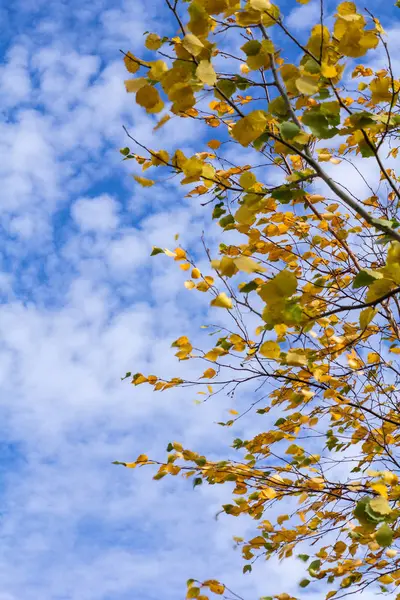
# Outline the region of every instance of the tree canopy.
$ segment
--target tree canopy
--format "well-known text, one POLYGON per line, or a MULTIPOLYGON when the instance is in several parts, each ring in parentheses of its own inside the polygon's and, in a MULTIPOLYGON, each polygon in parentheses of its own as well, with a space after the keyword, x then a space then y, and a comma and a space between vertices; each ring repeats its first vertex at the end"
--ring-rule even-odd
MULTIPOLYGON (((196 360, 200 368, 196 382, 143 373, 126 374, 135 386, 146 383, 158 391, 197 384, 209 398, 220 391, 233 395, 243 386, 255 392, 246 411, 263 420, 263 432, 250 439, 232 439, 237 459, 214 462, 177 442, 169 444, 165 461, 160 464, 143 454, 125 467, 157 464, 155 479, 180 474, 193 479, 194 485, 234 483, 232 502, 221 507, 228 516, 249 515, 255 520, 252 539, 235 539, 243 554, 245 573, 257 558, 298 556, 304 563, 304 577, 299 583, 299 594, 308 586, 327 600, 370 589, 393 595, 400 584, 400 413, 400 303, 400 187, 395 170, 400 126, 399 82, 394 72, 386 34, 376 15, 358 9, 352 1, 339 4, 334 15, 326 14, 320 0, 320 16, 305 42, 292 33, 278 6, 267 0, 165 0, 172 19, 170 38, 151 33, 145 39, 146 49, 154 53, 154 60, 146 60, 124 50, 124 63, 131 76, 125 83, 127 92, 135 94, 136 102, 149 114, 163 113, 154 130, 161 128, 170 118, 197 121, 199 131, 194 155, 148 148, 129 131, 129 146, 120 150, 126 160, 136 161, 151 176, 134 176, 139 185, 155 186, 158 171, 173 173, 219 225, 221 237, 218 254, 213 256, 203 240, 209 268, 201 270, 189 248, 153 248, 152 255, 167 254, 187 275, 187 295, 201 291, 223 320, 214 343, 202 349, 194 348, 188 335, 171 343, 180 361, 196 360), (351 176, 362 181, 360 198, 353 193, 351 184, 336 176, 345 163, 351 176)), ((228 582, 188 580, 187 597, 203 600, 214 595, 228 595, 228 582)), ((219 425, 230 428, 243 414, 232 410, 232 419, 219 425)), ((277 600, 293 600, 283 589, 277 600)))

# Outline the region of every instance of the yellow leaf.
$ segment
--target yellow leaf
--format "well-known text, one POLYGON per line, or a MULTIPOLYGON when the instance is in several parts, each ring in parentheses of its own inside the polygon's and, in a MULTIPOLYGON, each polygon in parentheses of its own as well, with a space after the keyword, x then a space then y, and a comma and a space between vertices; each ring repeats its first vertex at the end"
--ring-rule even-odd
POLYGON ((309 3, 311 1, 309 0, 295 0, 299 3, 305 5, 309 3))
POLYGON ((299 92, 305 95, 310 96, 318 92, 318 82, 314 79, 310 77, 303 76, 303 77, 296 79, 295 83, 297 88, 299 92))
POLYGON ((147 84, 147 81, 145 77, 141 78, 125 80, 125 87, 127 92, 129 93, 136 92, 142 87, 147 84))
POLYGON ((267 499, 273 499, 277 496, 277 492, 272 488, 270 487, 266 487, 268 488, 263 488, 260 494, 261 497, 267 499))
POLYGON ((352 357, 349 357, 348 359, 348 363, 351 368, 353 369, 357 369, 361 367, 362 366, 362 362, 356 358, 352 357))
POLYGON ((279 358, 281 350, 279 345, 275 342, 273 341, 268 341, 263 343, 259 349, 260 354, 261 354, 267 358, 276 360, 279 358))
POLYGON ((387 549, 385 553, 387 557, 392 558, 394 558, 397 554, 397 550, 393 549, 387 549))
POLYGON ((184 284, 185 288, 190 290, 194 288, 195 288, 195 283, 193 281, 189 280, 188 280, 184 282, 184 284))
POLYGON ((372 93, 371 97, 371 101, 376 104, 382 102, 390 102, 392 98, 391 81, 389 77, 383 78, 376 78, 370 83, 369 87, 372 93))
POLYGON ((347 545, 342 541, 339 541, 335 543, 334 547, 333 547, 335 552, 338 554, 343 554, 343 552, 347 549, 347 545))
POLYGON ((325 63, 322 63, 321 68, 321 73, 324 77, 329 78, 333 78, 337 76, 337 69, 335 66, 329 65, 325 63))
POLYGON ((368 353, 367 360, 368 364, 372 364, 378 362, 379 362, 380 358, 379 354, 375 352, 368 353))
POLYGON ((150 50, 156 50, 160 48, 162 44, 162 43, 161 39, 159 35, 154 33, 149 33, 145 41, 145 46, 150 50))
POLYGON ((388 497, 388 491, 386 485, 385 485, 382 483, 372 483, 371 486, 371 488, 377 492, 380 496, 382 496, 387 499, 388 497))
POLYGON ((221 142, 217 140, 210 140, 207 144, 210 148, 215 150, 217 149, 221 146, 221 142))
POLYGON ((223 348, 217 347, 204 354, 204 358, 213 362, 214 362, 221 356, 226 354, 226 352, 223 348))
POLYGON ((272 6, 271 2, 268 0, 249 0, 249 4, 252 8, 261 12, 266 10, 270 10, 272 6))
POLYGON ((242 145, 246 147, 260 136, 265 130, 267 123, 267 117, 265 112, 261 110, 255 110, 237 122, 233 127, 231 132, 233 137, 242 145))
POLYGON ((194 56, 198 56, 202 51, 204 49, 204 45, 198 37, 190 33, 185 36, 182 42, 183 47, 191 54, 194 56))
POLYGON ((283 298, 288 298, 294 294, 297 288, 297 279, 294 273, 285 269, 279 273, 272 279, 263 285, 261 287, 259 294, 264 301, 272 303, 283 298))
POLYGON ((387 584, 386 585, 391 583, 394 581, 392 577, 388 574, 387 574, 380 577, 376 580, 383 584, 387 584))
POLYGON ((216 594, 218 595, 222 595, 223 594, 225 590, 225 586, 216 581, 210 581, 208 586, 210 590, 211 591, 216 594))
POLYGON ((136 101, 139 105, 145 107, 147 112, 160 112, 163 107, 163 103, 160 98, 159 94, 156 88, 149 84, 147 84, 139 89, 136 95, 136 101))
POLYGON ((398 477, 396 474, 389 471, 383 471, 382 474, 382 476, 385 482, 386 483, 390 485, 397 485, 398 481, 398 477))
POLYGON ((307 363, 307 359, 303 352, 300 350, 294 350, 288 352, 286 358, 286 363, 291 366, 305 366, 307 363))
POLYGON ((137 466, 135 462, 131 462, 133 463, 125 463, 125 466, 128 468, 132 468, 132 469, 136 467, 137 466))
POLYGON ((124 62, 125 66, 128 71, 129 72, 133 74, 137 72, 139 70, 140 66, 139 62, 137 60, 131 52, 128 52, 124 57, 124 62))
POLYGON ((138 176, 134 176, 134 178, 138 183, 144 187, 149 187, 153 186, 155 182, 152 180, 142 177, 138 176))
POLYGON ((352 2, 347 1, 340 3, 337 7, 337 11, 338 15, 343 16, 351 15, 356 13, 357 11, 356 5, 352 2))
POLYGON ((153 129, 153 131, 157 131, 159 129, 169 121, 171 117, 169 117, 171 116, 167 114, 165 115, 164 115, 153 129))
POLYGON ((287 515, 282 515, 278 516, 277 521, 278 524, 280 525, 284 522, 288 520, 289 520, 289 515, 285 514, 287 515))
POLYGON ((211 301, 211 306, 220 307, 222 308, 231 309, 233 305, 232 302, 231 298, 228 297, 225 292, 221 292, 216 298, 211 301))
POLYGON ((374 281, 369 287, 368 291, 365 298, 366 302, 371 302, 376 300, 382 297, 388 292, 395 287, 394 282, 388 279, 384 278, 380 279, 374 281))
POLYGON ((264 272, 267 270, 260 265, 253 259, 246 256, 242 256, 232 260, 234 263, 238 270, 250 274, 256 272, 264 272))
POLYGON ((211 379, 211 378, 215 377, 216 373, 215 369, 209 368, 203 374, 201 378, 207 378, 211 379))
POLYGON ((143 463, 149 462, 148 461, 148 456, 144 454, 140 454, 136 460, 136 464, 143 463))
POLYGON ((376 314, 377 310, 371 307, 370 307, 361 311, 359 318, 360 326, 362 330, 366 329, 366 328, 372 320, 376 314))
POLYGON ((198 78, 204 83, 211 86, 215 85, 217 81, 217 77, 213 67, 209 61, 205 60, 201 60, 196 70, 196 74, 198 78))
POLYGON ((164 74, 168 71, 168 67, 166 63, 162 60, 158 60, 151 63, 151 67, 148 73, 148 78, 152 80, 159 81, 162 79, 164 74))
POLYGON ((240 185, 246 190, 247 190, 253 186, 257 181, 257 179, 253 172, 248 171, 244 173, 240 177, 239 181, 240 185))
MULTIPOLYGON (((174 260, 177 261, 187 259, 186 252, 183 248, 179 247, 178 246, 175 250, 174 255, 175 253, 174 260)), ((186 262, 187 266, 184 270, 186 270, 190 268, 190 264, 186 262)))
POLYGON ((382 515, 389 515, 392 511, 392 510, 388 502, 383 496, 379 496, 372 499, 369 504, 370 504, 370 508, 375 512, 382 515))
POLYGON ((235 409, 230 409, 229 412, 231 415, 235 415, 234 416, 239 414, 238 411, 234 410, 235 409))

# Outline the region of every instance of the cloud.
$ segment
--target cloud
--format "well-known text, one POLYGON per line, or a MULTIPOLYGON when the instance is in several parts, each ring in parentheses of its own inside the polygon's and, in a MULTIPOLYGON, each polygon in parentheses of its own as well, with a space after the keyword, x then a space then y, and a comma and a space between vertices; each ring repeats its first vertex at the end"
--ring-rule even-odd
POLYGON ((316 1, 312 1, 311 3, 298 6, 291 11, 285 21, 289 28, 297 31, 310 30, 316 24, 320 22, 320 3, 316 1))
POLYGON ((106 194, 93 198, 80 198, 72 205, 72 214, 73 218, 82 231, 95 231, 104 232, 115 229, 118 224, 117 205, 114 199, 106 194))

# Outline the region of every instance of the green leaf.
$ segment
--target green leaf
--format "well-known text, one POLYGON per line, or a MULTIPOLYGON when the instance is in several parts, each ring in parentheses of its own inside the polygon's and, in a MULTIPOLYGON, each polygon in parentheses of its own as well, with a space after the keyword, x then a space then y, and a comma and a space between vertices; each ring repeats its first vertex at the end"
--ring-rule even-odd
POLYGON ((236 86, 234 82, 228 79, 220 79, 218 82, 218 87, 215 91, 214 95, 219 98, 224 99, 222 95, 218 93, 218 90, 221 90, 226 97, 231 97, 236 90, 236 86))
POLYGON ((260 51, 262 47, 260 42, 256 40, 251 40, 247 42, 240 49, 248 56, 256 56, 260 51))
POLYGON ((130 151, 131 150, 127 147, 120 149, 120 153, 125 156, 129 155, 130 151))
POLYGON ((252 571, 252 566, 249 564, 248 564, 243 567, 243 573, 250 572, 252 571))
POLYGON ((256 139, 253 143, 253 145, 256 150, 260 150, 261 149, 263 145, 267 143, 269 138, 270 137, 268 133, 264 133, 256 139))
POLYGON ((363 287, 368 286, 376 280, 384 278, 382 274, 371 269, 366 268, 357 273, 352 285, 353 289, 357 289, 363 287))
MULTIPOLYGON (((329 114, 324 114, 321 111, 321 105, 316 106, 304 112, 302 119, 302 122, 311 129, 312 133, 317 137, 321 139, 328 139, 336 135, 338 132, 337 128, 335 127, 330 128, 330 122, 334 117, 329 114)), ((330 105, 334 103, 332 103, 326 103, 330 105)))
POLYGON ((234 224, 235 222, 234 217, 230 214, 220 219, 219 224, 224 229, 234 224))
POLYGON ((361 154, 363 158, 367 158, 376 156, 375 155, 374 148, 369 145, 365 140, 363 140, 359 142, 358 146, 361 154))
POLYGON ((217 219, 221 217, 226 213, 226 211, 224 207, 224 202, 219 202, 221 203, 216 204, 214 208, 212 213, 212 217, 213 219, 217 219))
POLYGON ((286 140, 290 140, 294 138, 301 130, 299 126, 292 122, 288 121, 284 122, 280 125, 280 131, 282 138, 286 140))
POLYGON ((251 281, 240 287, 240 292, 243 293, 249 293, 257 289, 258 285, 256 282, 252 281, 251 281))
POLYGON ((377 530, 375 537, 377 543, 382 547, 387 547, 391 545, 393 540, 393 532, 391 528, 385 523, 377 530))
POLYGON ((288 109, 285 100, 281 97, 283 96, 277 96, 277 97, 270 102, 269 101, 268 108, 268 112, 269 112, 274 115, 281 116, 286 116, 288 113, 288 109))
POLYGON ((305 588, 310 584, 310 580, 308 579, 303 579, 299 584, 299 585, 301 588, 305 588))
POLYGON ((271 192, 271 196, 282 204, 288 204, 291 200, 300 198, 306 195, 306 190, 298 189, 288 186, 281 186, 271 192))
POLYGON ((193 481, 193 488, 195 488, 197 486, 202 485, 203 481, 201 477, 196 477, 193 481))
POLYGON ((360 111, 362 112, 355 113, 348 118, 352 126, 353 130, 357 130, 362 129, 366 127, 375 123, 376 122, 373 114, 366 111, 360 111))
POLYGON ((369 324, 372 320, 376 314, 377 310, 371 307, 362 310, 359 317, 360 328, 364 330, 369 324))
POLYGON ((355 518, 359 521, 361 525, 365 525, 369 523, 370 523, 368 516, 366 512, 366 507, 368 506, 370 499, 369 497, 364 497, 358 501, 355 509, 353 515, 354 513, 355 518))
POLYGON ((315 560, 309 565, 308 570, 310 573, 310 570, 315 571, 319 570, 321 566, 321 560, 317 559, 318 560, 315 560))
POLYGON ((304 554, 300 554, 296 556, 298 557, 296 558, 298 558, 304 562, 307 562, 309 559, 309 555, 304 554))
POLYGON ((153 247, 153 249, 150 255, 150 256, 154 256, 159 254, 161 253, 165 253, 164 250, 158 247, 153 247))
POLYGON ((239 90, 243 91, 249 88, 250 85, 248 80, 245 79, 245 78, 238 75, 234 78, 234 80, 236 85, 239 90))

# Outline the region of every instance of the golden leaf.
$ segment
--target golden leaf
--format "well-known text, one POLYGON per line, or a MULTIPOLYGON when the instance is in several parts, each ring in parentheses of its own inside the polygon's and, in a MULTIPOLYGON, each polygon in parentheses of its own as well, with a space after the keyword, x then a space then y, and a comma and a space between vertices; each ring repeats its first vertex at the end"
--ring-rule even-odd
POLYGON ((275 360, 279 359, 281 351, 280 347, 276 342, 272 341, 267 341, 262 344, 259 349, 260 354, 270 359, 275 359, 275 360))
POLYGON ((215 298, 211 301, 211 306, 224 308, 227 309, 231 309, 233 306, 232 299, 227 296, 225 292, 222 292, 215 298))
POLYGON ((129 93, 136 92, 142 87, 147 84, 147 82, 146 78, 136 78, 138 79, 133 79, 125 80, 125 87, 127 92, 129 93))
POLYGON ((124 62, 125 66, 128 71, 129 72, 133 74, 137 72, 140 68, 140 64, 131 52, 128 52, 124 57, 124 62))
POLYGON ((267 270, 263 267, 253 259, 247 256, 241 256, 233 260, 234 264, 238 270, 250 274, 256 272, 264 272, 267 270))
POLYGON ((203 373, 203 374, 201 378, 208 378, 210 379, 216 376, 216 372, 214 369, 210 368, 203 373))
POLYGON ((155 181, 139 176, 134 176, 134 178, 141 186, 146 187, 150 187, 154 185, 155 181))
POLYGON ((162 43, 161 39, 159 35, 154 33, 149 33, 145 41, 145 46, 150 50, 157 50, 161 47, 162 43))
POLYGON ((169 117, 171 116, 167 114, 165 115, 164 115, 153 129, 153 131, 157 131, 159 129, 169 121, 171 117, 169 117))
POLYGON ((233 137, 242 145, 246 147, 261 135, 265 130, 267 122, 267 117, 265 112, 261 110, 255 110, 237 122, 233 127, 231 132, 233 137))

